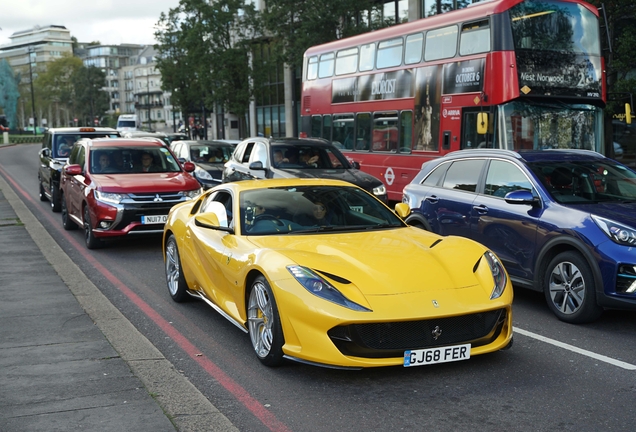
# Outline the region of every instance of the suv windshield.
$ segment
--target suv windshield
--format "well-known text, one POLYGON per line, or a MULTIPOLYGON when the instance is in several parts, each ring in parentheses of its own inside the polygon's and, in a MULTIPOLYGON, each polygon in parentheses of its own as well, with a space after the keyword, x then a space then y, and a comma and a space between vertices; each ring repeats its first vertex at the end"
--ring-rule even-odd
POLYGON ((528 165, 556 201, 560 203, 579 204, 605 202, 636 202, 636 174, 624 166, 607 160, 595 161, 550 161, 532 162, 528 165))
POLYGON ((345 157, 334 147, 307 145, 272 145, 270 158, 274 167, 284 169, 346 169, 351 168, 345 157))
POLYGON ((90 132, 91 133, 83 132, 79 132, 75 133, 56 133, 55 136, 54 157, 61 158, 65 158, 69 157, 72 148, 75 142, 83 138, 100 138, 104 137, 111 138, 116 138, 120 136, 117 132, 108 133, 106 132, 102 133, 90 132))
POLYGON ((181 172, 180 166, 166 147, 150 146, 123 147, 113 146, 111 147, 101 147, 92 149, 89 162, 89 171, 94 174, 103 174, 107 173, 111 174, 151 172, 181 172))

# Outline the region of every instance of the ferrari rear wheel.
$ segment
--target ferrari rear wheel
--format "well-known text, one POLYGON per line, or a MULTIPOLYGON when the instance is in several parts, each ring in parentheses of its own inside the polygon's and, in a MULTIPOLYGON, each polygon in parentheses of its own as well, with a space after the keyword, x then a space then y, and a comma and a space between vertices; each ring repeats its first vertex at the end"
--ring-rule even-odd
POLYGON ((181 270, 181 264, 176 239, 174 235, 170 235, 166 244, 165 269, 168 288, 172 299, 176 302, 184 302, 188 297, 187 290, 188 290, 186 281, 181 270))
POLYGON ((256 354, 259 359, 264 365, 273 367, 283 364, 283 355, 282 348, 284 341, 280 319, 276 302, 269 284, 265 278, 261 275, 256 278, 251 287, 248 304, 248 324, 251 341, 256 354))

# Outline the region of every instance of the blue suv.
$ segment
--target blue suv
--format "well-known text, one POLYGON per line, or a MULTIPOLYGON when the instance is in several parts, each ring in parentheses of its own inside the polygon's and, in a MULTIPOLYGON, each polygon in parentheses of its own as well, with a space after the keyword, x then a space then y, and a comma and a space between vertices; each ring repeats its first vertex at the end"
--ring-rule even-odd
POLYGON ((403 201, 412 209, 406 223, 444 235, 456 235, 470 238, 483 244, 495 252, 502 261, 515 285, 543 292, 550 308, 560 320, 572 323, 584 323, 596 320, 605 308, 636 309, 636 172, 591 150, 550 150, 513 152, 506 150, 476 149, 457 151, 424 164, 420 172, 404 190, 403 201))

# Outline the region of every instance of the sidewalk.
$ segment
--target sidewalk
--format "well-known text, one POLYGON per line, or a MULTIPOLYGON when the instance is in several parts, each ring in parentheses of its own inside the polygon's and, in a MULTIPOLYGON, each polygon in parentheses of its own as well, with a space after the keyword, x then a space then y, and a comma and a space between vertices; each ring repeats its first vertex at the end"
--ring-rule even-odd
POLYGON ((18 198, 0 176, 0 430, 4 432, 89 430, 94 431, 237 431, 235 427, 132 326, 71 261, 18 198))

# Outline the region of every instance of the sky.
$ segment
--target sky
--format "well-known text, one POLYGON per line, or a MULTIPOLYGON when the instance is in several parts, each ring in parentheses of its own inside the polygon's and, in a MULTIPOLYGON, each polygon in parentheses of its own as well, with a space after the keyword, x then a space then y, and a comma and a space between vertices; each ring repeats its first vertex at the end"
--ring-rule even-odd
POLYGON ((155 26, 162 12, 168 14, 169 10, 178 6, 179 0, 0 0, 1 7, 0 18, 0 46, 12 42, 9 38, 15 32, 31 29, 35 26, 60 25, 66 27, 79 42, 87 42, 100 41, 103 45, 128 43, 137 44, 156 44, 154 36, 155 26))

